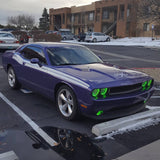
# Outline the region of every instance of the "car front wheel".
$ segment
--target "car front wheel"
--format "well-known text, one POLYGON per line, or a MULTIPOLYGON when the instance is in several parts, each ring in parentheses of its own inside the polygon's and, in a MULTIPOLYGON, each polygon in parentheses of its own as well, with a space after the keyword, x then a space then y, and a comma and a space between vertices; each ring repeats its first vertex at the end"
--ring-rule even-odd
POLYGON ((110 38, 108 37, 106 40, 106 42, 110 42, 110 38))
POLYGON ((7 73, 8 75, 8 80, 9 86, 13 89, 18 89, 20 86, 20 84, 18 83, 16 75, 14 70, 13 67, 10 66, 7 73))
POLYGON ((94 43, 98 41, 97 40, 95 37, 93 40, 94 43))
POLYGON ((58 89, 56 101, 58 109, 61 114, 65 119, 69 120, 73 120, 77 118, 78 116, 78 107, 76 97, 73 91, 72 90, 72 89, 65 85, 62 86, 58 89))

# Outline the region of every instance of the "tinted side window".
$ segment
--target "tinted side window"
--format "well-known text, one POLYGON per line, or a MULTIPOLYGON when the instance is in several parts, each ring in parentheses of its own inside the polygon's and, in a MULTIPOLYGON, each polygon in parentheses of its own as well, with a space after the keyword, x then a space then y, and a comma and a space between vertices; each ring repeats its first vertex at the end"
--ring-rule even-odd
POLYGON ((26 47, 20 52, 22 56, 26 59, 31 60, 33 58, 38 58, 41 62, 46 64, 46 60, 43 52, 42 49, 41 49, 37 47, 26 47))

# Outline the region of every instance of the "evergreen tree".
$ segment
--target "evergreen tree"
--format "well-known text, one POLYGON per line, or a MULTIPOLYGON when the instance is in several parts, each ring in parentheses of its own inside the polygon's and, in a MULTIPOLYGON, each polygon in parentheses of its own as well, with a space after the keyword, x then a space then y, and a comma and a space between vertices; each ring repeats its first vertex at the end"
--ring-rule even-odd
POLYGON ((49 30, 49 15, 46 8, 44 8, 42 15, 42 16, 39 20, 39 29, 44 30, 44 31, 49 30))

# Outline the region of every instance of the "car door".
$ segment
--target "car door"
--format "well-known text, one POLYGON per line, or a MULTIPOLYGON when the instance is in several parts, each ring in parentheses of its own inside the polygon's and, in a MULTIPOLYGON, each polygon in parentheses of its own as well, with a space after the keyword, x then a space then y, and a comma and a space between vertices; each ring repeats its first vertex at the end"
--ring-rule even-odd
POLYGON ((22 78, 23 83, 26 87, 43 94, 46 95, 50 95, 52 91, 51 90, 52 83, 51 80, 51 76, 47 73, 46 69, 48 65, 47 64, 45 57, 45 55, 42 49, 38 47, 32 46, 30 46, 25 48, 20 52, 24 59, 22 67, 23 69, 22 68, 23 73, 20 73, 23 75, 22 78), (40 63, 40 64, 35 63, 31 63, 31 59, 33 59, 34 58, 38 58, 40 63))

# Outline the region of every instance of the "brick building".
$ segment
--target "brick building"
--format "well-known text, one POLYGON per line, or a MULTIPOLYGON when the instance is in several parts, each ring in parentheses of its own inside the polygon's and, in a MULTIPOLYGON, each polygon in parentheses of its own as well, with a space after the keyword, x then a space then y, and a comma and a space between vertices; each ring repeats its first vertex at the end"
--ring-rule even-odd
POLYGON ((64 7, 66 8, 53 9, 52 7, 49 11, 50 19, 50 30, 58 30, 61 28, 66 28, 71 29, 71 31, 75 34, 77 34, 83 30, 85 32, 90 31, 101 32, 115 36, 121 37, 125 37, 129 36, 131 37, 144 35, 145 36, 150 36, 144 29, 145 21, 141 23, 138 20, 136 14, 137 4, 137 0, 100 0, 102 1, 97 1, 89 5, 81 6, 79 7, 73 6, 70 8, 64 7), (138 32, 136 32, 141 30, 142 27, 142 33, 138 32), (139 28, 136 27, 141 27, 139 28))

